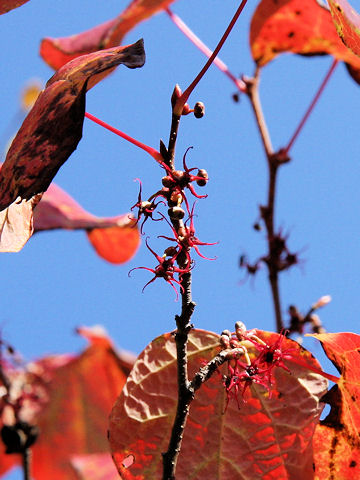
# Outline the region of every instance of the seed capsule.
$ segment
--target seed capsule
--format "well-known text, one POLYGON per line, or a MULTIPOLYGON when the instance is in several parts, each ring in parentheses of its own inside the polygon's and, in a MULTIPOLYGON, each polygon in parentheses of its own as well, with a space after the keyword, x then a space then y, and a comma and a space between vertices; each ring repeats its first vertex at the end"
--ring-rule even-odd
POLYGON ((199 169, 197 175, 199 177, 201 177, 201 179, 196 180, 196 183, 200 186, 205 186, 209 179, 207 171, 204 169, 199 169))
POLYGON ((197 118, 202 118, 205 114, 205 105, 201 102, 197 102, 194 107, 194 116, 197 118))
POLYGON ((168 209, 168 214, 171 219, 175 219, 179 220, 184 218, 185 214, 184 210, 180 207, 179 206, 175 206, 168 209))

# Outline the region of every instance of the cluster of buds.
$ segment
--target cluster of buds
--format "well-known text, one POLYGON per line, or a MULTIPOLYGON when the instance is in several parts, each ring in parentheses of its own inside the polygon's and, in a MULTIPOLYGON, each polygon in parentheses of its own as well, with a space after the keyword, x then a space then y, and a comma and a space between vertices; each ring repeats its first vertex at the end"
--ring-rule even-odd
POLYGON ((234 398, 240 409, 240 397, 244 402, 244 395, 247 389, 253 384, 259 384, 266 388, 271 396, 271 388, 273 384, 273 369, 278 366, 290 373, 289 368, 284 364, 284 359, 291 358, 291 349, 283 350, 282 343, 287 331, 281 332, 276 341, 272 344, 268 344, 261 339, 257 334, 257 329, 247 330, 243 322, 237 322, 233 333, 228 330, 224 330, 220 337, 220 344, 223 350, 227 351, 228 369, 228 373, 223 378, 223 384, 225 388, 227 397, 226 409, 231 398, 234 398), (252 346, 257 355, 250 355, 248 349, 252 346))
POLYGON ((311 333, 325 333, 325 330, 318 315, 313 312, 327 305, 331 300, 331 295, 326 295, 319 298, 318 301, 313 304, 310 309, 305 315, 300 312, 296 306, 290 305, 288 310, 289 316, 289 329, 290 333, 297 332, 301 334, 304 334, 305 325, 309 324, 311 329, 311 333))
MULTIPOLYGON (((269 244, 269 253, 257 259, 254 263, 250 263, 245 255, 241 255, 239 263, 240 267, 245 269, 248 276, 252 276, 256 274, 261 267, 262 264, 266 264, 270 270, 275 270, 276 272, 280 272, 286 270, 299 263, 298 253, 294 253, 289 250, 287 246, 287 235, 283 235, 281 231, 270 238, 269 244)), ((254 230, 261 231, 261 225, 257 221, 254 225, 254 230)))
POLYGON ((139 267, 130 270, 129 276, 134 269, 144 269, 153 273, 154 277, 144 286, 143 290, 157 278, 163 278, 176 292, 176 300, 178 296, 175 284, 179 285, 183 293, 183 288, 181 284, 182 275, 191 271, 193 264, 190 254, 192 247, 201 258, 208 258, 200 253, 198 246, 216 244, 202 242, 195 236, 194 217, 195 202, 191 209, 185 193, 186 188, 197 198, 204 198, 208 195, 198 195, 191 183, 196 182, 198 186, 205 186, 209 180, 206 170, 197 168, 188 168, 186 161, 186 156, 191 147, 187 149, 183 157, 183 170, 176 170, 170 167, 166 161, 167 152, 163 143, 161 149, 164 160, 158 162, 167 174, 162 179, 162 189, 155 193, 146 202, 142 198, 142 186, 139 179, 140 189, 137 201, 133 206, 131 210, 138 208, 137 222, 144 218, 141 225, 141 231, 143 235, 143 226, 148 218, 156 221, 165 219, 170 226, 174 235, 173 239, 163 235, 159 236, 177 244, 167 248, 162 255, 158 255, 149 245, 146 238, 146 246, 159 262, 155 268, 139 267), (159 204, 165 204, 164 200, 166 200, 168 207, 169 222, 161 212, 158 218, 154 218, 154 213, 159 204), (187 221, 183 222, 187 211, 188 216, 187 221), (179 275, 179 280, 174 278, 175 273, 179 275), (164 199, 155 203, 158 197, 164 199), (182 207, 184 203, 186 211, 182 207), (196 174, 192 173, 197 170, 196 174))

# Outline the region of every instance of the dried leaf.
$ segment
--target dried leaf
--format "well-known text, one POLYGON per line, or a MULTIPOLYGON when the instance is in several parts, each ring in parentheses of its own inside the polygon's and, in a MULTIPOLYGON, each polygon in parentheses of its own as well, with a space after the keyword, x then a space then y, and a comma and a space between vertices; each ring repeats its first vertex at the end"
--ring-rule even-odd
MULTIPOLYGON (((245 400, 239 411, 236 402, 231 401, 224 415, 226 399, 221 375, 216 374, 197 391, 195 399, 191 406, 177 469, 177 480, 210 478, 214 480, 237 478, 247 480, 291 479, 298 480, 312 477, 312 466, 313 458, 311 441, 322 407, 318 400, 326 390, 326 379, 290 361, 286 364, 291 369, 291 374, 280 368, 276 369, 271 399, 265 387, 254 385, 245 394, 245 400)), ((167 450, 170 432, 176 409, 177 395, 176 350, 173 334, 165 334, 152 342, 138 358, 120 397, 115 404, 110 417, 110 444, 114 460, 123 479, 130 480, 142 480, 161 477, 162 465, 162 453, 167 450), (128 468, 124 468, 121 463, 130 455, 134 455, 135 463, 128 468)), ((219 336, 213 333, 194 329, 189 337, 189 367, 191 376, 218 352, 219 336)), ((318 362, 295 342, 285 339, 283 343, 284 350, 290 348, 294 361, 299 358, 303 364, 319 368, 318 362)), ((272 344, 278 339, 278 335, 260 331, 259 336, 272 344)))
POLYGON ((42 195, 36 195, 28 200, 22 200, 16 201, 7 208, 0 212, 0 252, 17 252, 21 250, 33 233, 33 210, 38 203, 42 195))
POLYGON ((358 55, 360 55, 360 16, 351 6, 346 0, 329 0, 328 2, 337 32, 344 44, 353 52, 358 55))
POLYGON ((69 37, 55 38, 46 38, 42 40, 40 48, 40 54, 46 63, 56 70, 69 61, 81 55, 117 45, 121 42, 126 33, 136 26, 137 24, 169 6, 175 0, 133 0, 127 8, 117 17, 113 19, 86 31, 69 37))
POLYGON ((24 4, 28 2, 30 0, 0 0, 0 15, 5 13, 9 12, 9 11, 19 7, 24 4))
POLYGON ((123 263, 131 259, 138 249, 140 242, 140 235, 134 218, 129 214, 106 218, 97 217, 84 210, 74 199, 58 186, 52 183, 46 191, 34 212, 34 228, 35 232, 44 230, 55 229, 84 229, 86 232, 91 243, 99 255, 106 260, 112 263, 118 264, 123 263))
POLYGON ((360 409, 359 405, 360 395, 359 377, 360 373, 360 336, 352 333, 337 333, 312 335, 320 341, 326 354, 341 374, 339 382, 321 399, 330 404, 331 410, 327 417, 317 426, 314 437, 315 465, 315 480, 326 480, 330 479, 343 480, 353 480, 360 477, 360 440, 359 436, 360 426, 360 409))
POLYGON ((252 18, 250 30, 250 42, 253 59, 260 66, 264 66, 281 53, 288 52, 305 55, 321 55, 328 54, 332 55, 337 59, 345 62, 351 66, 355 71, 360 69, 360 58, 355 55, 343 45, 338 36, 334 27, 329 10, 323 6, 316 0, 261 0, 252 18))

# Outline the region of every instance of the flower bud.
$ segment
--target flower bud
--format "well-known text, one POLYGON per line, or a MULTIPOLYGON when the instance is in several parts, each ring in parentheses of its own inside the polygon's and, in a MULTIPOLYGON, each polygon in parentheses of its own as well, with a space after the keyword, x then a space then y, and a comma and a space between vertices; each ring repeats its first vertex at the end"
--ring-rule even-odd
POLYGON ((176 102, 180 97, 182 93, 182 92, 178 84, 176 84, 173 92, 171 98, 171 104, 174 109, 176 102))
POLYGON ((231 334, 230 330, 226 329, 222 331, 221 334, 222 335, 227 335, 225 336, 231 337, 232 334, 231 334))
POLYGON ((230 340, 229 336, 225 335, 222 334, 220 337, 220 345, 223 349, 227 349, 230 348, 230 340))
POLYGON ((164 253, 166 256, 167 257, 173 257, 177 254, 177 250, 175 246, 171 246, 167 248, 164 252, 164 253))
POLYGON ((194 107, 194 116, 197 118, 202 118, 205 114, 205 105, 201 102, 197 102, 194 107))
POLYGON ((317 302, 316 302, 312 305, 312 309, 315 310, 324 306, 331 302, 332 299, 330 295, 326 295, 321 297, 320 297, 317 302))
POLYGON ((168 209, 168 214, 171 219, 174 219, 179 220, 184 218, 185 214, 184 210, 180 207, 179 206, 175 206, 168 209))
POLYGON ((238 331, 242 331, 240 332, 245 333, 247 329, 246 328, 245 324, 243 322, 239 321, 235 323, 235 330, 238 331))
POLYGON ((170 187, 174 185, 174 183, 171 177, 169 176, 164 176, 162 179, 162 185, 165 187, 170 188, 172 188, 170 187))
POLYGON ((200 186, 205 186, 209 179, 207 171, 204 169, 199 169, 196 176, 201 177, 200 179, 196 180, 196 183, 200 186))

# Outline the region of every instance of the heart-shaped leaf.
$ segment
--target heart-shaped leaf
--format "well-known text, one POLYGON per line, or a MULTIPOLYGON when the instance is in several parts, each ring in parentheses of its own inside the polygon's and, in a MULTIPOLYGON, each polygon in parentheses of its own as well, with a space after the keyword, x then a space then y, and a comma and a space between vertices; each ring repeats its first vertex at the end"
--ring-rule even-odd
POLYGON ((53 229, 81 229, 85 230, 90 241, 99 255, 106 260, 116 264, 123 263, 129 260, 136 252, 140 243, 140 236, 135 219, 129 214, 120 215, 115 217, 105 218, 97 217, 87 212, 69 195, 53 182, 46 191, 34 212, 34 232, 53 229))
POLYGON ((281 53, 288 52, 304 55, 320 55, 329 54, 349 65, 354 72, 353 79, 359 83, 360 58, 347 49, 339 39, 333 24, 329 10, 322 5, 316 0, 261 0, 252 18, 250 32, 250 42, 253 59, 260 66, 264 66, 281 53))
POLYGON ((320 341, 326 354, 341 374, 339 382, 321 399, 330 404, 331 410, 327 417, 317 426, 314 437, 314 450, 316 454, 314 463, 316 478, 320 480, 327 480, 332 478, 342 480, 353 480, 360 477, 360 440, 359 436, 360 426, 360 409, 359 405, 360 395, 359 377, 360 373, 360 336, 352 333, 337 333, 312 335, 320 341))
POLYGON ((56 70, 69 61, 81 55, 117 45, 121 42, 126 33, 136 26, 137 24, 169 6, 175 0, 133 0, 130 4, 120 15, 113 19, 84 32, 69 37, 55 38, 46 38, 42 40, 40 48, 40 54, 47 64, 56 70))
MULTIPOLYGON (((16 208, 18 203, 24 200, 28 201, 37 195, 41 194, 47 189, 58 170, 76 148, 82 136, 82 129, 85 111, 85 95, 87 90, 97 82, 97 75, 120 64, 133 68, 141 67, 144 63, 145 57, 142 39, 133 45, 105 50, 80 57, 65 65, 48 81, 45 89, 40 95, 24 121, 9 149, 4 163, 0 172, 0 210, 16 208)), ((27 210, 26 230, 16 231, 14 237, 20 237, 23 245, 25 237, 31 235, 29 210, 27 210)), ((9 211, 4 214, 0 229, 3 229, 7 219, 14 216, 9 211)), ((8 236, 6 236, 7 245, 9 245, 8 236)), ((17 244, 13 251, 19 249, 17 244)))
MULTIPOLYGON (((190 479, 197 480, 208 478, 214 480, 237 478, 248 480, 263 480, 288 478, 294 480, 312 478, 313 455, 311 441, 322 407, 318 400, 327 389, 327 380, 306 368, 319 368, 318 362, 295 342, 284 338, 282 349, 291 352, 292 361, 284 360, 291 373, 281 368, 275 368, 271 397, 268 390, 260 385, 253 384, 245 393, 239 409, 235 401, 230 401, 225 413, 226 397, 222 374, 227 372, 225 366, 199 389, 191 405, 177 468, 176 480, 190 479), (297 359, 302 366, 296 364, 297 359)), ((165 334, 154 340, 138 358, 123 390, 112 411, 110 418, 110 444, 114 460, 122 478, 128 480, 142 480, 161 477, 162 467, 162 452, 167 451, 170 433, 176 410, 177 392, 176 345, 172 334, 165 334), (123 461, 133 454, 135 461, 129 468, 124 468, 123 461)), ((189 335, 188 356, 190 377, 219 352, 219 336, 213 333, 194 329, 189 335)), ((272 345, 279 341, 279 334, 258 331, 259 337, 272 345)))

